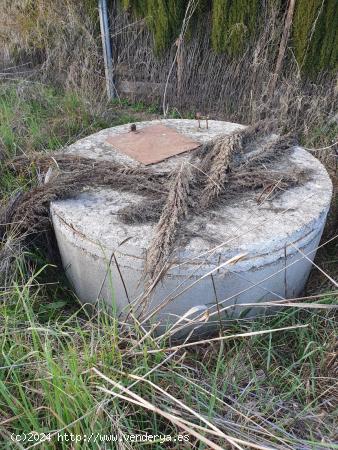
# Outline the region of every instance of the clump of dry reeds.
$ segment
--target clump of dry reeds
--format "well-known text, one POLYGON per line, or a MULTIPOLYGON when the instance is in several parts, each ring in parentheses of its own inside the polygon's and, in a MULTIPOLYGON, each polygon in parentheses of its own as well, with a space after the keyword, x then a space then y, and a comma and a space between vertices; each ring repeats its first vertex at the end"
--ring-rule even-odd
MULTIPOLYGON (((2 214, 4 218, 3 223, 11 223, 20 234, 28 232, 32 234, 38 233, 49 227, 49 208, 50 202, 71 197, 82 191, 89 186, 108 186, 122 191, 131 189, 140 194, 150 195, 165 193, 166 189, 162 185, 162 176, 155 173, 149 168, 132 167, 105 161, 96 161, 92 159, 64 154, 55 154, 54 156, 38 155, 31 158, 24 156, 18 158, 7 165, 18 173, 27 171, 31 165, 39 167, 40 172, 45 173, 53 166, 51 178, 46 182, 38 185, 27 192, 16 195, 15 199, 6 205, 2 214)), ((6 228, 0 225, 0 239, 6 228)))
MULTIPOLYGON (((273 92, 268 91, 274 74, 277 52, 283 29, 283 21, 274 2, 269 2, 261 19, 261 26, 256 38, 239 58, 233 58, 225 53, 218 54, 211 50, 210 34, 203 29, 211 26, 211 19, 208 13, 190 30, 189 39, 183 39, 180 43, 180 58, 175 58, 176 50, 174 45, 161 55, 156 54, 153 44, 153 38, 143 20, 135 21, 127 13, 115 8, 111 15, 112 42, 114 49, 114 69, 116 85, 120 96, 126 95, 121 89, 121 81, 136 82, 150 83, 148 87, 126 94, 133 99, 161 103, 166 90, 166 107, 190 112, 197 110, 229 120, 250 124, 262 119, 275 119, 285 130, 300 132, 306 145, 310 147, 320 147, 331 144, 337 133, 336 103, 337 99, 337 84, 335 75, 322 73, 315 79, 305 79, 294 57, 291 45, 284 55, 283 66, 273 92)), ((14 72, 25 73, 80 92, 83 96, 98 100, 104 95, 103 66, 96 2, 79 2, 72 0, 27 2, 23 0, 6 1, 2 10, 0 42, 5 63, 5 75, 10 76, 13 66, 20 65, 14 72)), ((99 103, 92 102, 93 109, 99 103)))
POLYGON ((4 65, 4 76, 9 77, 21 75, 37 78, 44 82, 51 82, 55 85, 60 85, 64 88, 80 92, 82 97, 94 100, 93 107, 104 97, 104 87, 103 62, 99 29, 99 22, 98 11, 96 2, 87 1, 81 2, 74 0, 61 0, 56 2, 52 0, 3 0, 2 5, 2 12, 0 20, 0 52, 3 56, 0 60, 0 66, 4 65))
POLYGON ((163 265, 169 258, 174 241, 176 237, 178 226, 182 219, 186 218, 188 214, 190 188, 189 184, 190 176, 190 167, 182 165, 174 176, 159 220, 156 226, 153 240, 147 254, 146 271, 149 275, 151 279, 162 269, 163 265))
POLYGON ((227 174, 230 170, 231 163, 234 156, 237 152, 241 150, 241 144, 240 133, 232 134, 222 139, 217 140, 213 149, 213 154, 211 157, 212 161, 210 167, 208 180, 202 192, 201 203, 202 207, 206 207, 223 191, 227 178, 227 174))
POLYGON ((337 133, 337 118, 332 122, 336 112, 337 90, 336 75, 323 73, 315 79, 305 79, 292 53, 292 42, 285 53, 282 67, 274 91, 269 93, 269 87, 274 74, 278 49, 283 30, 283 21, 274 2, 269 2, 260 19, 261 26, 256 38, 240 57, 232 58, 224 52, 220 54, 211 50, 210 34, 208 29, 211 25, 211 17, 206 14, 201 19, 200 23, 191 28, 189 38, 180 43, 180 55, 170 72, 175 55, 175 45, 160 57, 154 52, 151 35, 142 22, 132 23, 126 14, 115 14, 112 24, 114 30, 121 30, 114 38, 121 52, 116 65, 118 77, 132 81, 144 81, 156 83, 157 89, 129 94, 138 99, 156 100, 162 97, 162 86, 166 84, 169 71, 170 75, 166 97, 168 107, 174 107, 182 111, 201 111, 218 118, 222 117, 232 121, 250 124, 262 119, 274 119, 286 130, 299 132, 307 144, 313 147, 331 144, 334 137, 337 133), (147 58, 142 57, 147 53, 147 58))

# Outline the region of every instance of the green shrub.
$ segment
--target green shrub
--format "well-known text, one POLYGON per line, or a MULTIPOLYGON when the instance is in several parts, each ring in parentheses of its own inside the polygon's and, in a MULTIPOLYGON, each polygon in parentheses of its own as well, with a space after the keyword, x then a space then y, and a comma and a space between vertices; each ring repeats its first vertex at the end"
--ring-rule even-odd
POLYGON ((336 0, 325 0, 323 5, 322 0, 297 0, 293 26, 293 42, 295 55, 298 63, 304 72, 313 75, 324 70, 335 70, 337 67, 338 43, 338 10, 336 0))
POLYGON ((257 24, 257 20, 260 4, 260 0, 240 0, 236 1, 228 0, 214 0, 212 12, 212 31, 211 38, 213 48, 219 52, 225 52, 234 57, 242 53, 246 45, 254 37, 257 24))
POLYGON ((150 30, 153 33, 155 49, 159 53, 165 50, 179 35, 187 3, 186 0, 132 0, 122 0, 122 4, 125 9, 130 9, 135 16, 136 17, 144 17, 150 30))

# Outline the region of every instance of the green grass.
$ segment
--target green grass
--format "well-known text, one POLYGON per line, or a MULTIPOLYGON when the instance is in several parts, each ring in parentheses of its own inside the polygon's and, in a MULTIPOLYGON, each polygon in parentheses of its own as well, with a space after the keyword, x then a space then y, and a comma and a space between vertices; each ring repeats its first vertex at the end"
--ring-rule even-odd
POLYGON ((114 101, 102 108, 94 107, 75 93, 64 92, 55 88, 38 83, 20 82, 22 83, 0 83, 0 149, 7 157, 34 151, 45 151, 56 150, 75 141, 80 138, 105 128, 143 119, 145 114, 151 115, 159 112, 156 106, 147 106, 140 102, 132 103, 126 100, 114 101))
MULTIPOLYGON (((35 152, 47 152, 59 149, 74 142, 79 139, 102 129, 127 123, 140 121, 147 117, 152 118, 157 111, 155 106, 146 106, 140 102, 135 104, 125 100, 113 101, 109 104, 94 107, 75 93, 70 93, 39 83, 22 81, 18 83, 0 83, 0 170, 1 168, 1 160, 20 155, 35 152)), ((2 175, 0 179, 0 196, 8 195, 19 189, 25 189, 31 185, 32 180, 14 177, 11 172, 2 169, 2 175)))
MULTIPOLYGON (((34 445, 42 449, 105 449, 103 440, 113 436, 145 434, 170 435, 172 439, 185 433, 173 422, 180 420, 207 428, 213 427, 214 435, 195 427, 196 431, 224 448, 230 448, 224 435, 254 443, 280 449, 338 449, 335 437, 337 387, 333 361, 335 353, 336 318, 332 310, 286 308, 275 316, 251 322, 232 323, 226 331, 227 335, 256 331, 272 330, 261 335, 200 344, 176 351, 164 350, 171 342, 160 342, 160 352, 148 353, 159 347, 136 326, 131 330, 122 326, 102 308, 94 314, 82 308, 58 269, 50 265, 37 249, 34 254, 24 255, 18 259, 12 285, 0 289, 0 449, 29 448, 34 445), (297 328, 273 333, 276 328, 297 326, 306 324, 307 328, 297 328), (123 400, 112 393, 121 394, 121 387, 128 388, 123 400), (157 407, 157 412, 148 410, 145 400, 157 407), (140 396, 135 405, 131 392, 140 396), (44 436, 48 439, 38 444, 44 436)), ((68 94, 43 85, 1 85, 0 118, 2 153, 8 157, 25 152, 45 152, 57 149, 101 128, 152 117, 157 108, 127 101, 115 102, 96 112, 75 94, 68 94)), ((211 447, 190 435, 188 441, 162 443, 158 437, 151 442, 130 442, 125 448, 180 449, 206 449, 211 447)), ((35 179, 19 179, 3 170, 0 183, 0 199, 21 188, 27 189, 35 179)), ((330 305, 338 301, 334 294, 326 294, 319 302, 330 305)), ((107 449, 124 448, 116 443, 108 443, 107 449)), ((334 254, 329 252, 331 265, 334 254)))
MULTIPOLYGON (((142 336, 118 330, 116 321, 103 311, 98 318, 88 315, 79 307, 74 307, 75 299, 62 293, 57 287, 44 286, 37 280, 42 274, 38 272, 27 280, 25 275, 27 268, 21 267, 22 276, 11 289, 11 296, 1 303, 0 409, 2 413, 3 448, 15 448, 10 436, 28 434, 33 431, 42 435, 56 432, 82 435, 96 435, 152 433, 176 436, 178 431, 170 422, 124 400, 114 399, 99 389, 103 387, 112 389, 108 382, 97 375, 91 368, 96 368, 110 379, 128 387, 135 381, 125 374, 144 376, 218 426, 223 432, 252 442, 256 440, 283 445, 303 442, 304 448, 319 448, 318 440, 322 437, 332 443, 326 448, 338 448, 332 446, 334 413, 334 376, 326 365, 335 330, 335 322, 332 314, 285 312, 271 319, 240 326, 234 324, 226 333, 233 334, 247 329, 251 331, 271 329, 305 323, 309 327, 243 339, 236 339, 212 345, 197 345, 186 354, 181 351, 164 364, 168 351, 151 355, 146 352, 157 348, 150 338, 129 353, 142 336), (162 364, 159 368, 147 376, 151 370, 162 364), (272 441, 269 432, 274 435, 272 441)), ((143 381, 133 387, 132 391, 164 410, 181 409, 166 397, 155 392, 153 388, 143 381)), ((69 442, 61 442, 58 434, 43 444, 42 448, 69 448, 69 442)), ((75 448, 100 448, 92 443, 76 443, 75 448)), ((185 418, 200 423, 190 413, 185 418)), ((219 444, 224 445, 224 440, 218 439, 219 444)), ((328 297, 325 302, 334 301, 328 297)))

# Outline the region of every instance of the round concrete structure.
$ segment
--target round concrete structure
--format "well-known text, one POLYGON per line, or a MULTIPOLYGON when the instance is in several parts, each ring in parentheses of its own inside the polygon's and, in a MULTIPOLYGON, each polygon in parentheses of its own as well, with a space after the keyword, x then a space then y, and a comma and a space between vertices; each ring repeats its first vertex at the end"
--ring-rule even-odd
MULTIPOLYGON (((214 326, 220 318, 254 316, 264 308, 257 308, 258 303, 296 297, 301 293, 308 278, 314 256, 324 227, 332 193, 332 184, 326 171, 320 162, 302 148, 297 147, 276 167, 276 171, 287 167, 292 163, 301 168, 311 169, 312 175, 305 184, 292 188, 272 200, 259 205, 257 201, 257 192, 245 194, 235 203, 220 207, 203 215, 195 215, 189 225, 193 238, 173 255, 171 267, 156 287, 150 300, 147 311, 154 321, 164 324, 177 322, 180 318, 191 319, 193 315, 208 310, 202 317, 209 320, 202 327, 214 326), (227 263, 234 257, 233 264, 227 263)), ((91 189, 73 199, 54 202, 51 206, 51 215, 60 252, 66 273, 81 301, 95 303, 100 297, 118 313, 128 313, 128 308, 143 292, 143 279, 144 257, 152 237, 154 226, 150 224, 127 225, 118 220, 116 213, 120 208, 137 202, 142 199, 138 195, 106 189, 91 189)), ((136 161, 116 151, 106 142, 109 135, 128 132, 130 124, 104 130, 79 141, 67 148, 67 152, 97 159, 113 160, 138 166, 136 161)), ((172 120, 141 122, 136 126, 140 128, 159 123, 171 127, 201 143, 244 126, 218 121, 209 121, 209 128, 199 129, 195 120, 172 120)), ((191 158, 193 151, 169 159, 153 166, 158 171, 172 170, 176 165, 191 158)))

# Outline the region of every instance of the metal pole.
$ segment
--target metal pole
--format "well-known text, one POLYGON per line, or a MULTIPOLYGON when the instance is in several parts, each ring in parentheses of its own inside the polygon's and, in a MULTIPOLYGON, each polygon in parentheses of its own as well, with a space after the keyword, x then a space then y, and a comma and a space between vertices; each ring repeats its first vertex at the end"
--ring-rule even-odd
POLYGON ((105 69, 106 87, 107 95, 109 100, 115 97, 116 95, 113 79, 113 73, 112 52, 110 38, 108 16, 107 0, 99 0, 98 5, 99 9, 100 25, 102 42, 104 61, 105 69))

